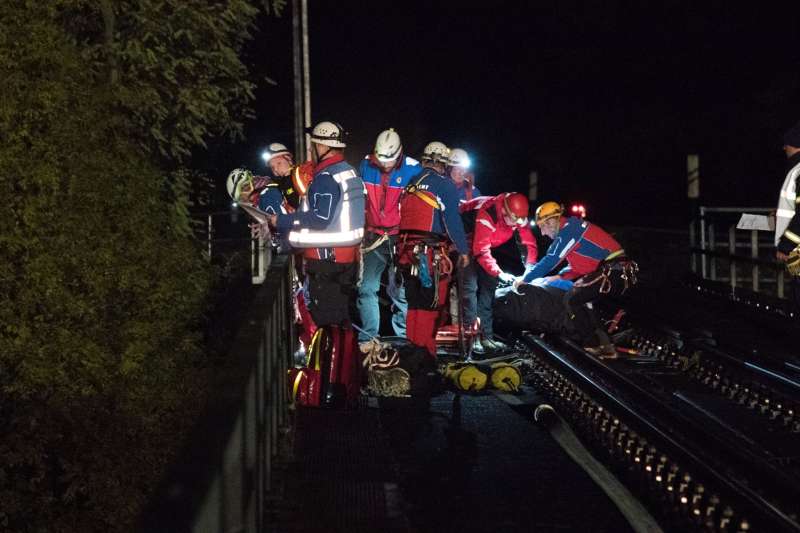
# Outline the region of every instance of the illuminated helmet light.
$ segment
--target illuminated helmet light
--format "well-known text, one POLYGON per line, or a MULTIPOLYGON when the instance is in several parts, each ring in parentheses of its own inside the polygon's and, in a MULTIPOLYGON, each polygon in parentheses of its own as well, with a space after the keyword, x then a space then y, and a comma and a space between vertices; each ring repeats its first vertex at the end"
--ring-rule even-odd
POLYGON ((261 156, 265 163, 267 163, 273 158, 282 155, 290 159, 291 159, 291 153, 285 145, 281 143, 275 142, 270 144, 261 156))
POLYGON ((452 167, 459 167, 467 169, 471 166, 471 161, 466 151, 460 148, 451 148, 449 158, 448 165, 452 167))

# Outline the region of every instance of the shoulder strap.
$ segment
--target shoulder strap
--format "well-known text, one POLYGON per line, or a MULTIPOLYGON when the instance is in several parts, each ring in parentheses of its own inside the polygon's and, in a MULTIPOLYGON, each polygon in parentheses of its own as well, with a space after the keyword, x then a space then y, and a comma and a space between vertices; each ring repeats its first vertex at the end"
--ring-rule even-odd
POLYGON ((418 188, 422 181, 430 175, 431 171, 425 171, 413 184, 409 184, 405 189, 405 193, 412 194, 434 209, 440 209, 438 201, 419 189, 418 188))

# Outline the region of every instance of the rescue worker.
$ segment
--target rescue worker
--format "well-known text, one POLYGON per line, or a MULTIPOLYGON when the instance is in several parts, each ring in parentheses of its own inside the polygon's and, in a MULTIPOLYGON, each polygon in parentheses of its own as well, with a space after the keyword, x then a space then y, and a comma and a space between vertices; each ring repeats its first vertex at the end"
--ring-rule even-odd
POLYGON ((474 184, 474 176, 469 171, 471 162, 467 152, 460 148, 452 148, 447 163, 447 173, 456 186, 460 202, 471 200, 476 197, 481 196, 481 192, 474 184))
POLYGON ((519 243, 526 248, 526 266, 531 268, 537 262, 537 246, 528 222, 529 203, 524 195, 517 193, 504 193, 497 196, 484 196, 462 203, 459 208, 464 220, 472 255, 475 259, 464 271, 464 325, 468 327, 474 323, 475 317, 479 317, 483 338, 475 337, 473 344, 473 352, 479 353, 507 348, 504 344, 493 339, 493 330, 492 307, 495 291, 500 280, 511 284, 515 279, 515 275, 502 271, 491 250, 500 246, 518 234, 519 243))
POLYGON ((637 282, 638 265, 626 257, 624 250, 612 236, 598 226, 576 216, 565 218, 563 206, 553 201, 544 203, 536 209, 535 221, 542 233, 553 240, 545 256, 513 284, 516 289, 522 283, 555 286, 566 290, 565 303, 572 318, 578 320, 574 328, 587 350, 596 354, 610 357, 615 355, 615 350, 606 333, 601 329, 594 314, 577 313, 578 308, 601 297, 620 295, 637 282), (563 261, 567 263, 557 274, 547 275, 563 261))
POLYGON ((388 287, 387 292, 393 304, 392 325, 395 335, 405 337, 407 304, 403 287, 396 286, 394 254, 400 222, 400 196, 412 177, 420 173, 419 161, 404 155, 400 136, 392 129, 381 132, 377 137, 373 152, 361 162, 359 172, 367 191, 365 236, 362 245, 362 273, 357 304, 363 331, 359 331, 359 342, 365 342, 379 335, 380 313, 378 294, 383 273, 389 266, 388 287))
POLYGON ((280 143, 274 142, 262 153, 262 158, 269 167, 273 180, 269 188, 263 191, 259 200, 259 208, 267 213, 274 214, 281 212, 290 212, 298 208, 300 200, 300 192, 293 182, 292 172, 295 167, 292 155, 286 146, 280 143))
POLYGON ((351 325, 350 310, 356 282, 360 246, 364 232, 365 194, 363 183, 354 169, 344 160, 345 133, 341 125, 325 121, 317 124, 311 132, 312 154, 315 164, 312 181, 299 209, 293 213, 269 215, 269 222, 285 235, 292 247, 303 249, 306 278, 305 285, 306 303, 317 328, 327 327, 332 343, 332 348, 323 364, 324 400, 325 405, 339 405, 344 399, 351 407, 357 400, 360 387, 359 366, 355 339, 351 325))
POLYGON ((435 337, 441 311, 446 301, 449 281, 453 268, 452 262, 448 256, 448 247, 451 242, 458 252, 457 266, 464 269, 469 263, 468 248, 461 218, 458 211, 458 197, 454 183, 443 175, 449 160, 448 148, 442 143, 434 141, 425 146, 422 156, 422 173, 412 178, 401 199, 397 261, 404 283, 408 305, 406 335, 409 341, 418 346, 425 347, 432 358, 436 357, 435 337))
POLYGON ((800 242, 800 217, 797 212, 797 203, 800 202, 800 197, 797 193, 797 183, 800 176, 800 122, 785 133, 783 149, 787 158, 786 176, 780 193, 776 215, 776 223, 775 244, 777 249, 775 258, 785 263, 792 277, 792 288, 793 296, 796 305, 800 306, 800 242))

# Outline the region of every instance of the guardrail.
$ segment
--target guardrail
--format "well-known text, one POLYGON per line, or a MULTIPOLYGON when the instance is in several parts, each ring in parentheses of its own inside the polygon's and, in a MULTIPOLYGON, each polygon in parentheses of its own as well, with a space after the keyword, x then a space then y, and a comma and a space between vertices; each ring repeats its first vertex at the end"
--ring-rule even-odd
POLYGON ((704 279, 728 283, 733 291, 740 287, 786 299, 786 277, 784 265, 775 259, 774 233, 769 231, 749 230, 740 230, 735 227, 742 213, 770 215, 775 208, 739 207, 704 207, 699 207, 699 218, 690 225, 690 264, 692 272, 704 279))
POLYGON ((293 268, 291 256, 279 256, 273 261, 248 313, 231 346, 226 364, 221 365, 210 395, 209 408, 192 432, 184 452, 154 495, 140 523, 140 531, 150 533, 263 531, 265 522, 265 502, 271 490, 273 463, 278 451, 279 433, 287 424, 287 369, 295 349, 291 277, 293 268))

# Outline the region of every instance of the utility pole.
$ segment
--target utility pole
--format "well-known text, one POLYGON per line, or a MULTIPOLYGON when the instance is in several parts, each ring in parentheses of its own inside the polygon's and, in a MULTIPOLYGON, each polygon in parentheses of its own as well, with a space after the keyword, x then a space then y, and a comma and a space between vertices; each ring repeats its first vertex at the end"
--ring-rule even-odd
MULTIPOLYGON (((304 102, 304 129, 308 129, 311 125, 310 82, 310 68, 309 53, 308 30, 308 0, 301 0, 302 12, 303 70, 304 102)), ((310 134, 306 133, 304 139, 304 144, 307 160, 311 160, 310 134)))
POLYGON ((308 0, 292 0, 293 55, 294 95, 294 107, 295 153, 299 163, 310 158, 310 136, 303 131, 311 125, 310 84, 310 71, 308 29, 308 0))
POLYGON ((529 175, 529 185, 528 198, 531 203, 533 203, 537 200, 538 196, 538 171, 531 171, 529 175))
POLYGON ((302 58, 300 46, 301 41, 300 32, 300 22, 301 18, 299 10, 299 0, 292 0, 292 27, 293 31, 292 35, 293 41, 292 47, 293 57, 294 116, 294 152, 299 163, 303 161, 301 154, 305 152, 303 145, 304 138, 303 134, 302 107, 302 58))

